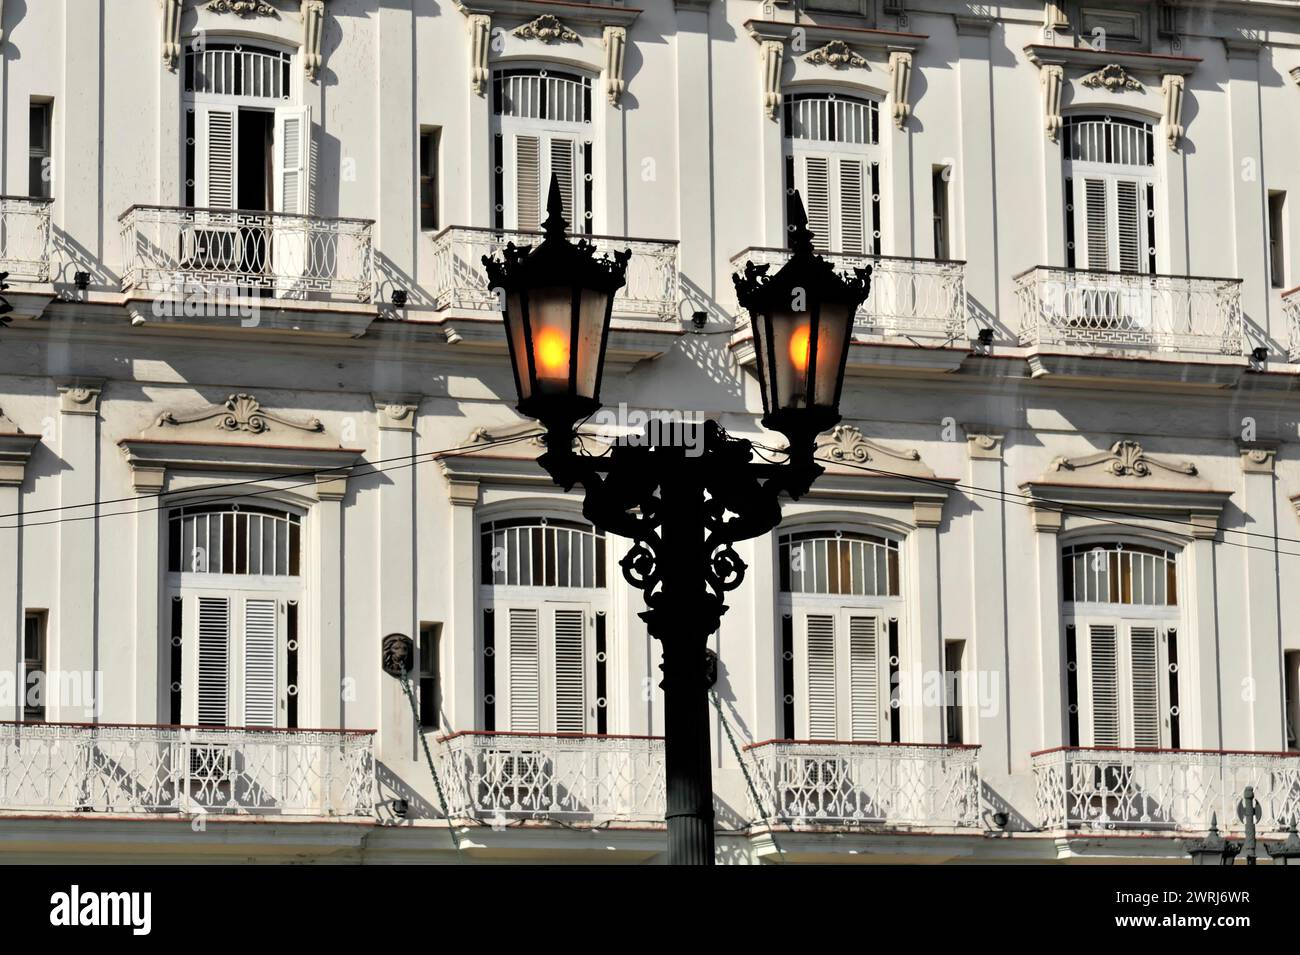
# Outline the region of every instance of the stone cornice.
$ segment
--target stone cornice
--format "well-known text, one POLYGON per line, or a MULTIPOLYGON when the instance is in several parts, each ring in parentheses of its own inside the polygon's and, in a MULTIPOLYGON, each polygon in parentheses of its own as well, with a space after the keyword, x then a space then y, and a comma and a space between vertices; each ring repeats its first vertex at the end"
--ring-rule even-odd
POLYGON ((40 434, 26 434, 0 410, 0 486, 19 487, 24 483, 26 466, 36 446, 41 440, 40 434))
POLYGON ((1131 485, 1098 486, 1044 481, 1030 481, 1020 484, 1021 491, 1029 498, 1036 530, 1048 532, 1060 531, 1063 517, 1088 518, 1094 516, 1100 521, 1112 523, 1121 517, 1127 524, 1134 524, 1134 517, 1148 516, 1156 530, 1172 531, 1189 537, 1212 537, 1217 531, 1218 521, 1233 492, 1220 490, 1161 487, 1135 487, 1131 485), (1162 518, 1179 526, 1161 525, 1162 518))
POLYGON ((310 447, 194 440, 169 440, 146 437, 122 438, 118 443, 133 473, 133 482, 138 493, 156 493, 164 489, 166 471, 193 471, 215 473, 237 473, 291 476, 297 484, 314 477, 319 489, 347 479, 347 468, 356 464, 364 449, 310 447))
POLYGON ((543 15, 551 15, 570 25, 576 23, 597 27, 612 26, 630 26, 642 12, 641 8, 625 7, 620 5, 590 4, 565 0, 457 0, 457 7, 464 16, 482 15, 501 17, 519 18, 529 21, 543 15))
POLYGON ((1130 73, 1187 76, 1194 72, 1202 60, 1198 57, 1193 57, 1132 52, 1111 49, 1105 50, 1096 50, 1089 48, 1054 46, 1043 44, 1031 44, 1024 47, 1024 52, 1030 61, 1040 67, 1051 65, 1085 69, 1090 72, 1112 65, 1118 65, 1130 73))
POLYGON ((810 48, 816 48, 836 39, 854 48, 884 53, 893 52, 913 52, 921 48, 929 35, 829 25, 820 25, 807 22, 793 23, 750 19, 744 22, 744 26, 756 42, 773 41, 788 42, 797 30, 806 38, 810 48))

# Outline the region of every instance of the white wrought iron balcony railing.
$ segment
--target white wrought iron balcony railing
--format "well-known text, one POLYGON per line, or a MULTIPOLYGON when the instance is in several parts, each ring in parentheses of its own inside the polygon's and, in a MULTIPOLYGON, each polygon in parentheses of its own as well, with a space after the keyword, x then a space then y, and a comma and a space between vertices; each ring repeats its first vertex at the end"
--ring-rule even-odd
MULTIPOLYGON (((872 267, 870 295, 856 315, 855 335, 952 341, 964 340, 967 336, 967 299, 965 281, 966 265, 964 261, 827 253, 822 256, 832 263, 837 271, 851 274, 854 268, 872 267)), ((747 262, 770 266, 769 273, 774 274, 787 260, 790 253, 786 249, 752 247, 744 250, 730 259, 733 270, 741 271, 747 262)), ((737 330, 748 327, 749 314, 735 305, 737 330)))
POLYGON ((0 812, 191 813, 195 812, 308 816, 367 816, 373 813, 374 764, 372 731, 314 730, 50 723, 4 723, 0 725, 0 812))
POLYGON ((0 196, 0 271, 8 271, 10 281, 41 283, 51 281, 51 212, 53 200, 46 198, 11 196, 0 196))
POLYGON ((451 817, 494 821, 559 819, 567 823, 663 822, 666 805, 663 738, 653 737, 478 732, 457 733, 440 740, 436 752, 451 817))
POLYGON ((1300 363, 1300 287, 1296 287, 1282 294, 1282 303, 1288 326, 1288 342, 1289 360, 1293 363, 1300 363))
POLYGON ((1246 787, 1251 785, 1263 814, 1257 824, 1260 833, 1283 831, 1300 813, 1300 754, 1234 752, 1195 750, 1146 750, 1099 748, 1060 748, 1032 754, 1038 812, 1042 829, 1116 829, 1205 831, 1215 816, 1221 831, 1240 831, 1243 825, 1237 811, 1246 787))
POLYGON ((799 741, 770 741, 746 747, 755 765, 755 788, 765 805, 750 807, 753 817, 798 828, 819 825, 839 826, 868 824, 943 829, 977 826, 979 819, 980 782, 978 768, 978 746, 799 741))
MULTIPOLYGON (((434 260, 434 278, 432 292, 436 308, 491 312, 499 311, 499 303, 488 287, 482 259, 512 242, 517 246, 533 245, 541 241, 542 233, 450 226, 433 236, 434 260)), ((616 236, 577 236, 573 239, 584 239, 594 245, 598 254, 629 249, 633 253, 627 269, 625 287, 618 292, 614 300, 613 315, 615 319, 652 322, 673 322, 678 320, 679 292, 678 246, 676 242, 616 236)))
POLYGON ((1240 279, 1157 275, 1079 270, 1039 266, 1015 276, 1016 294, 1020 304, 1020 343, 1027 347, 1061 346, 1133 353, 1186 353, 1202 355, 1242 355, 1244 339, 1243 317, 1240 300, 1242 283, 1240 279))
POLYGON ((267 294, 281 299, 370 301, 373 294, 372 220, 294 215, 257 211, 132 205, 119 219, 124 253, 123 289, 189 297, 192 291, 223 290, 243 294, 267 294))

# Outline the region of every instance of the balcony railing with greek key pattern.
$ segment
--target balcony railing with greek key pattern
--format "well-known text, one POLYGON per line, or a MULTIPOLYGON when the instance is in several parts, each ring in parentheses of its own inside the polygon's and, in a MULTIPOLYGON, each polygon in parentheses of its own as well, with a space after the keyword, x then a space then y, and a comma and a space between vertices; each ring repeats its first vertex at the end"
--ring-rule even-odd
POLYGON ((0 723, 0 811, 139 813, 222 813, 309 816, 370 816, 373 812, 374 763, 372 731, 311 730, 50 723, 0 723))
POLYGON ((14 196, 0 196, 0 271, 8 271, 10 281, 41 283, 51 281, 51 221, 52 199, 14 196))
MULTIPOLYGON (((511 241, 517 246, 538 244, 543 233, 450 226, 433 237, 434 273, 432 292, 437 310, 460 309, 489 312, 499 312, 500 304, 488 287, 481 257, 494 253, 511 241)), ((576 236, 572 239, 584 239, 592 243, 599 254, 630 249, 632 254, 626 273, 626 285, 615 296, 612 315, 616 319, 655 322, 674 322, 678 320, 679 289, 678 247, 676 242, 615 236, 576 236)))
POLYGON ((1282 294, 1282 304, 1288 327, 1288 344, 1289 360, 1293 363, 1300 363, 1300 286, 1282 294))
POLYGON ((654 737, 474 732, 464 732, 441 739, 435 752, 452 818, 471 818, 489 821, 558 819, 568 823, 663 822, 665 809, 664 754, 663 739, 654 737))
MULTIPOLYGON (((967 299, 965 282, 966 264, 962 261, 829 253, 822 256, 840 272, 851 274, 854 268, 872 267, 870 295, 855 317, 855 337, 876 336, 907 339, 911 338, 946 341, 964 341, 967 337, 967 299)), ((747 262, 769 266, 769 274, 775 274, 791 254, 784 249, 754 247, 745 250, 730 259, 733 270, 742 271, 747 262)), ((749 314, 735 305, 737 330, 748 327, 749 314)))
POLYGON ((1300 753, 1264 753, 1191 750, 1141 750, 1110 748, 1062 748, 1032 754, 1039 819, 1042 829, 1069 829, 1208 830, 1213 815, 1222 831, 1242 831, 1238 810, 1245 788, 1252 785, 1262 814, 1257 824, 1260 833, 1281 832, 1300 814, 1300 753))
POLYGON ((191 289, 229 289, 286 299, 370 301, 373 294, 373 267, 372 220, 307 216, 257 211, 135 205, 120 216, 124 260, 123 289, 188 296, 191 289))
POLYGON ((1168 353, 1241 356, 1243 350, 1244 332, 1241 304, 1241 280, 1076 270, 1038 266, 1015 277, 1016 294, 1020 304, 1020 343, 1027 347, 1065 346, 1135 354, 1168 353))
POLYGON ((962 746, 850 742, 768 741, 746 748, 755 766, 755 787, 764 805, 751 807, 752 817, 795 827, 877 825, 941 829, 972 827, 978 824, 980 789, 977 746, 962 746))

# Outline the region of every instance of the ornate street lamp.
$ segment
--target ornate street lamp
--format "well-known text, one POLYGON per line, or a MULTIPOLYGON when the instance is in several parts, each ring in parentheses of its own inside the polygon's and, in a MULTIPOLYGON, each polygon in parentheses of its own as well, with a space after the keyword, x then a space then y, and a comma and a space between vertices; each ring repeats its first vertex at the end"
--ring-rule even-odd
POLYGON ((1287 831, 1288 835, 1285 841, 1264 842, 1264 847, 1267 854, 1274 864, 1281 865, 1300 864, 1300 836, 1297 832, 1296 822, 1293 817, 1287 831))
POLYGON ((595 456, 574 452, 574 424, 597 410, 614 293, 622 287, 629 251, 598 259, 589 243, 565 241, 560 190, 552 179, 544 240, 535 248, 506 247, 500 259, 483 257, 490 284, 502 307, 521 414, 539 419, 547 429, 546 451, 538 461, 565 490, 580 484, 585 491, 583 513, 594 526, 634 541, 620 564, 626 580, 644 593, 647 610, 640 615, 662 647, 669 862, 680 864, 713 864, 714 834, 707 692, 712 678, 706 645, 727 608, 722 596, 741 584, 746 568, 733 543, 767 533, 781 522, 779 495, 802 496, 823 470, 813 459, 815 435, 839 422, 838 405, 854 311, 868 295, 869 269, 844 278, 814 254, 798 192, 791 200, 792 259, 773 276, 749 263, 734 279, 741 302, 752 314, 766 425, 789 440, 783 463, 755 462, 751 441, 730 437, 716 422, 648 424, 645 435, 595 456))
POLYGON ((1192 858, 1194 865, 1217 865, 1224 866, 1233 864, 1236 856, 1241 850, 1241 845, 1224 839, 1220 834, 1217 825, 1217 813, 1212 813, 1211 828, 1204 839, 1184 841, 1184 849, 1192 858))

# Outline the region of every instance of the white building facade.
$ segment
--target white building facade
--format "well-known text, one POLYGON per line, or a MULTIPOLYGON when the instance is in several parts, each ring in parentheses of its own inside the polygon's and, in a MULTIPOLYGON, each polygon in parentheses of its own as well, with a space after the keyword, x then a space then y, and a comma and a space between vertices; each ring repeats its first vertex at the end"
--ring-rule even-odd
POLYGON ((729 278, 747 262, 781 262, 788 189, 800 190, 819 249, 843 268, 873 266, 844 385, 843 423, 818 441, 827 472, 773 533, 738 547, 749 569, 712 644, 720 660, 712 738, 720 862, 1181 861, 1183 841, 1211 825, 1239 832, 1238 800, 1253 785, 1273 837, 1300 812, 1300 486, 1300 292, 1293 205, 1300 192, 1300 3, 1279 0, 1039 2, 656 0, 637 6, 546 0, 52 0, 0 6, 0 269, 9 271, 0 364, 0 844, 8 859, 664 862, 660 657, 618 563, 629 543, 593 528, 536 463, 538 427, 517 416, 501 321, 480 257, 537 230, 551 177, 560 182, 566 218, 601 249, 632 249, 627 286, 616 299, 603 398, 624 426, 653 411, 699 414, 766 445, 750 335, 729 278), (380 666, 390 634, 415 641, 409 692, 380 666))

